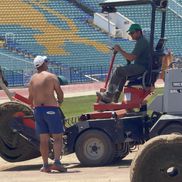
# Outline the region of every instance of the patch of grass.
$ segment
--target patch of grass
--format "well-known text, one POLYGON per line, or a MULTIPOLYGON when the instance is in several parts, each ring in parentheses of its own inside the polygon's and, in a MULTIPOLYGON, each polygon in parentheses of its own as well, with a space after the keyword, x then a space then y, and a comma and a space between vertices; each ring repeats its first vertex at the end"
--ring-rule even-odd
POLYGON ((90 96, 85 96, 69 98, 65 98, 61 108, 62 108, 63 111, 67 119, 68 118, 74 116, 76 116, 93 111, 93 105, 96 101, 96 96, 94 95, 90 96))
MULTIPOLYGON (((61 107, 67 119, 68 118, 74 116, 78 116, 85 113, 92 112, 93 110, 93 105, 96 101, 96 95, 91 95, 93 96, 84 96, 80 97, 66 98, 65 99, 63 103, 62 107, 61 107)), ((155 89, 155 91, 152 96, 148 99, 148 103, 152 103, 151 102, 158 94, 162 94, 163 92, 163 88, 157 88, 159 89, 155 89)))

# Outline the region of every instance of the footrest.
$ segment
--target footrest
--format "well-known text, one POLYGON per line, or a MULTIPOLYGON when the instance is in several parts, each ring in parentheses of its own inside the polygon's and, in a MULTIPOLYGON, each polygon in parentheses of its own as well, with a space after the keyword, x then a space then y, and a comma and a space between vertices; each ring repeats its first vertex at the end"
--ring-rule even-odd
POLYGON ((122 103, 111 103, 107 104, 95 103, 94 106, 94 110, 97 111, 112 111, 124 109, 128 109, 139 108, 141 107, 141 104, 137 103, 128 104, 122 103))

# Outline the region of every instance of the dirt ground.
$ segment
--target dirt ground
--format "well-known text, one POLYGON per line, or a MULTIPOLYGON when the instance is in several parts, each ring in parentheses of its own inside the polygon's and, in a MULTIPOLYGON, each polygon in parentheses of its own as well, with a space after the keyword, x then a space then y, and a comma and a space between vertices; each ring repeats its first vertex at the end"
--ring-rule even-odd
POLYGON ((129 182, 129 174, 130 166, 133 156, 137 153, 136 152, 130 153, 127 157, 120 161, 114 164, 109 166, 99 167, 82 167, 74 154, 63 156, 62 163, 69 168, 67 173, 43 173, 39 171, 39 170, 41 166, 42 162, 41 158, 37 158, 32 160, 21 162, 15 163, 11 163, 4 161, 1 157, 0 160, 0 181, 3 182, 39 182, 61 182, 59 181, 66 182, 129 182))

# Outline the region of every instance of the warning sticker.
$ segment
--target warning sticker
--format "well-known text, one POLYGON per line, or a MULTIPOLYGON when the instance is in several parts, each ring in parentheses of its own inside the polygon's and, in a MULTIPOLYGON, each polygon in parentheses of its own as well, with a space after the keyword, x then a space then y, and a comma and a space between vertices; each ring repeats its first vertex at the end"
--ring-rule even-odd
POLYGON ((172 89, 171 88, 170 93, 182 93, 182 89, 172 89))

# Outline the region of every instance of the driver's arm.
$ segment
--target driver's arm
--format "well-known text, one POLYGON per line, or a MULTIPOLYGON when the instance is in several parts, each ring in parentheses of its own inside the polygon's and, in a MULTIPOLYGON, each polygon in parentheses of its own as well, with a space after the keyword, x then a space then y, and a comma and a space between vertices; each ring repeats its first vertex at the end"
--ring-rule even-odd
POLYGON ((116 52, 120 52, 125 59, 131 62, 132 61, 134 61, 137 57, 137 56, 131 53, 128 53, 124 50, 118 45, 116 45, 115 44, 114 49, 116 52))

